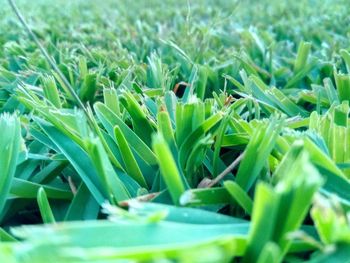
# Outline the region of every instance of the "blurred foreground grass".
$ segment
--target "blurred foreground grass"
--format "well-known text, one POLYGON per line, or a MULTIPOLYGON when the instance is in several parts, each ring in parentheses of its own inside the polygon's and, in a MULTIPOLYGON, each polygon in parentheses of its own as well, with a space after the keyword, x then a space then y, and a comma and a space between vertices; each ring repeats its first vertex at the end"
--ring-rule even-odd
POLYGON ((54 70, 21 26, 6 1, 0 0, 0 183, 0 262, 169 262, 347 262, 350 257, 350 134, 349 121, 350 77, 349 7, 346 0, 260 1, 159 0, 117 1, 16 1, 30 27, 55 61, 68 83, 54 70))

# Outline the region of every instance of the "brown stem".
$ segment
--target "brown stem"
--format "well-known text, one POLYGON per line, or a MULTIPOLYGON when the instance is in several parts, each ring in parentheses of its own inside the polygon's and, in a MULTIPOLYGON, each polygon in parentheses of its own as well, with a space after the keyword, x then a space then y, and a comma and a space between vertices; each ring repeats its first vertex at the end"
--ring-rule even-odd
POLYGON ((240 162, 244 156, 244 152, 238 156, 227 168, 209 183, 207 185, 205 188, 209 188, 215 185, 221 180, 235 168, 240 162))

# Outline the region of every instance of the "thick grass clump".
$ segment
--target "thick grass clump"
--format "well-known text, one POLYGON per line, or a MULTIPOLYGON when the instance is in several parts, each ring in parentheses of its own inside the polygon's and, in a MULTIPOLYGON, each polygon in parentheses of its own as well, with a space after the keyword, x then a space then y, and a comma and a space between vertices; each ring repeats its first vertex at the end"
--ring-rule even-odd
POLYGON ((251 262, 268 263, 291 262, 348 262, 350 257, 350 121, 350 53, 348 4, 346 0, 264 1, 155 0, 123 1, 18 1, 19 11, 13 1, 0 1, 0 76, 0 262, 28 263, 33 262, 251 262))

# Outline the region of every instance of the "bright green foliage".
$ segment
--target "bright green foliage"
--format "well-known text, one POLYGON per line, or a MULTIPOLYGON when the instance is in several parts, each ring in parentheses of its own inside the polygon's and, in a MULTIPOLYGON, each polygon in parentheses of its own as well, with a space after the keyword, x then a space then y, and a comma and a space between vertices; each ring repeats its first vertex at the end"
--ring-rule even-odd
POLYGON ((350 69, 349 13, 347 0, 311 0, 293 1, 281 0, 214 1, 208 0, 68 1, 20 0, 16 1, 34 35, 30 38, 5 0, 0 1, 0 262, 203 262, 347 262, 350 257, 350 133, 349 129, 350 69))
MULTIPOLYGON (((348 102, 344 102, 340 105, 336 106, 330 108, 328 112, 321 116, 320 116, 315 112, 312 113, 310 117, 310 129, 317 131, 322 137, 326 145, 330 155, 336 164, 340 165, 345 164, 350 162, 350 140, 349 136, 350 134, 350 130, 348 122, 349 106, 348 102)), ((344 171, 348 178, 350 170, 344 165, 344 171)))
POLYGON ((53 223, 55 222, 55 218, 54 217, 46 194, 44 188, 41 187, 38 191, 37 200, 41 215, 42 218, 44 223, 53 223))
POLYGON ((0 115, 0 127, 2 135, 0 141, 0 150, 1 154, 0 163, 1 170, 0 187, 0 211, 3 211, 6 201, 7 197, 10 193, 11 187, 15 173, 17 161, 19 154, 21 141, 20 130, 20 122, 18 117, 13 115, 5 114, 0 115))

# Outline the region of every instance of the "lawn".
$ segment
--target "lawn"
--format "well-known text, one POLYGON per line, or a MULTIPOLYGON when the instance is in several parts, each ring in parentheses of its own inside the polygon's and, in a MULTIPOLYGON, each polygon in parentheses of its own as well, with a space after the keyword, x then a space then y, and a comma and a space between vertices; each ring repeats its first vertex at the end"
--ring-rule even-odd
POLYGON ((83 0, 0 0, 0 263, 76 263, 223 262, 261 263, 300 262, 350 262, 350 7, 347 0, 304 0, 298 1, 276 0, 107 0, 103 1, 83 0))

